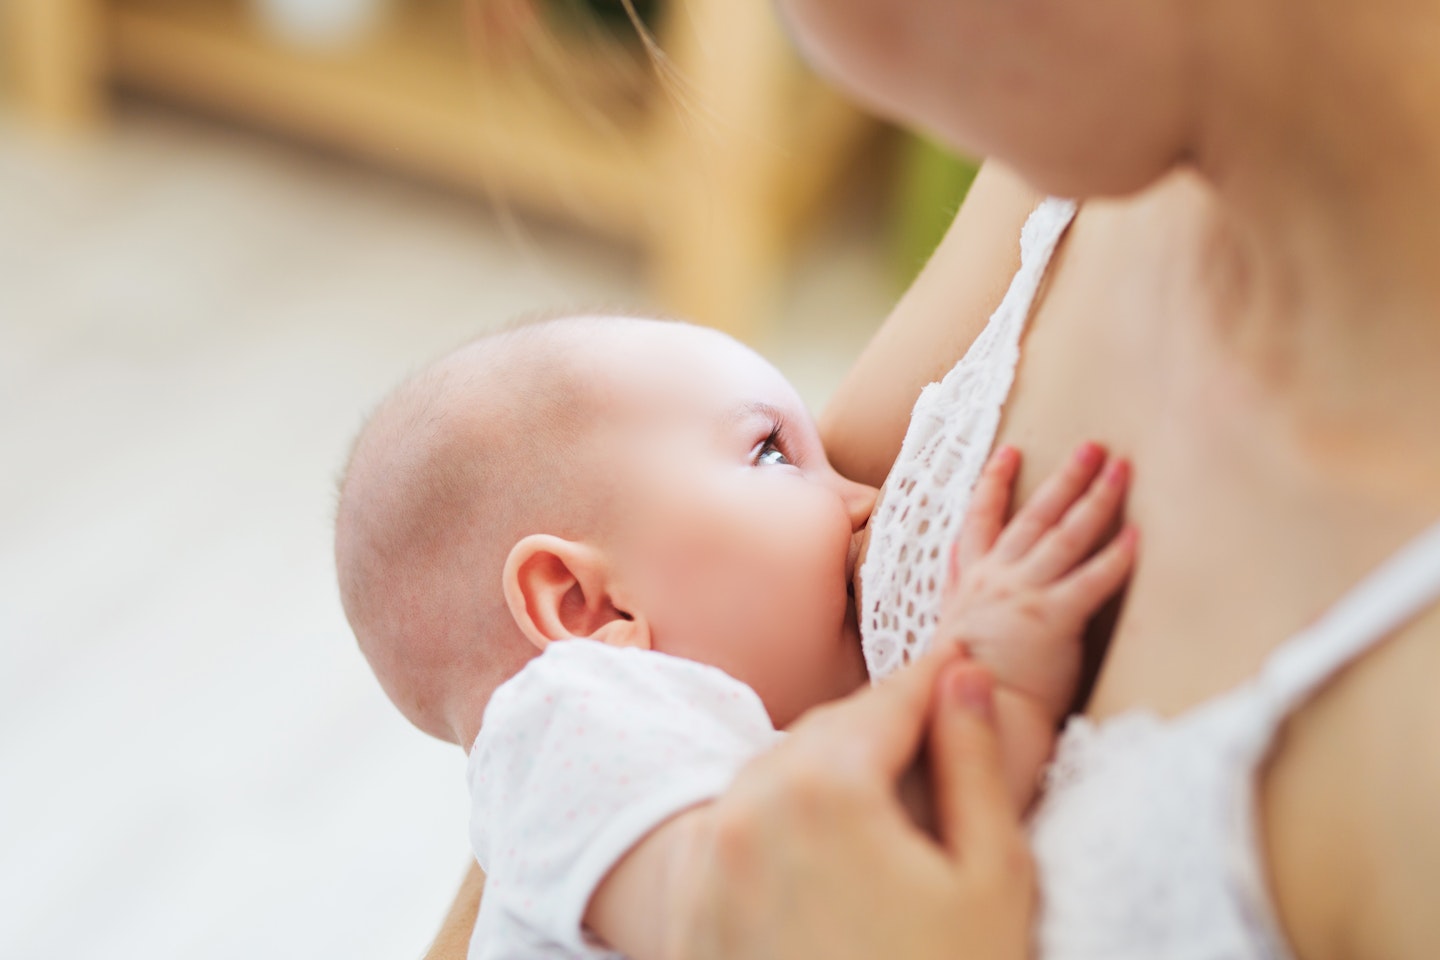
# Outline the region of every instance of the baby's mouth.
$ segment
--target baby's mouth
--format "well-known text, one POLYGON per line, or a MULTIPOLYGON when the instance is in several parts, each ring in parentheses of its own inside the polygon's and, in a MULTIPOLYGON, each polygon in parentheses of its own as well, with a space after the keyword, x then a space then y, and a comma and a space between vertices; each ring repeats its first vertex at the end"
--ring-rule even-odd
POLYGON ((868 524, 856 534, 852 541, 851 555, 847 564, 848 570, 847 595, 852 599, 858 612, 863 602, 863 585, 860 574, 867 551, 870 534, 870 530, 868 524))
POLYGON ((857 645, 863 637, 860 624, 862 605, 862 592, 863 586, 858 579, 858 566, 852 573, 852 578, 846 588, 847 597, 846 612, 847 630, 854 630, 852 635, 857 645))
POLYGON ((854 671, 849 682, 853 683, 852 689, 860 689, 869 682, 869 674, 864 655, 858 608, 853 596, 853 587, 847 591, 850 595, 845 607, 844 624, 841 633, 841 642, 846 660, 854 671))
POLYGON ((844 613, 844 627, 842 634, 846 639, 846 643, 854 643, 858 645, 860 637, 859 620, 859 611, 854 596, 853 587, 847 590, 847 600, 844 613))

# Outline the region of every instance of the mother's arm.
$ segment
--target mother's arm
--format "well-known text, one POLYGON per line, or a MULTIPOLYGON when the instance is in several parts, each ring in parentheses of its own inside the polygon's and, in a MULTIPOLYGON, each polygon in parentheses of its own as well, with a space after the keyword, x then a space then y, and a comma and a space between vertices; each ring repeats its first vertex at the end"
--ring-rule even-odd
POLYGON ((1019 266, 1019 238, 1022 226, 1042 197, 1003 167, 986 162, 940 246, 862 354, 827 405, 819 426, 830 461, 847 477, 876 486, 882 483, 899 451, 914 403, 924 385, 942 377, 978 336, 1005 293, 1019 266))
POLYGON ((1259 806, 1270 883, 1282 925, 1296 956, 1306 960, 1429 960, 1440 955, 1440 912, 1436 908, 1440 879, 1440 701, 1434 694, 1440 674, 1440 607, 1436 607, 1356 663, 1287 722, 1260 782, 1259 806))
POLYGON ((440 930, 425 956, 425 960, 463 960, 467 956, 469 943, 477 915, 486 876, 473 861, 469 870, 440 930))

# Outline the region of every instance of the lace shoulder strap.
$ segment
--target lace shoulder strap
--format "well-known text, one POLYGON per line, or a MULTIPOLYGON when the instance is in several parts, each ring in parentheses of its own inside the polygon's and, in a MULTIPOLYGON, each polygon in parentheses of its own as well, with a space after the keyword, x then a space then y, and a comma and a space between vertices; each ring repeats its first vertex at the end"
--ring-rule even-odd
MULTIPOLYGON (((994 418, 982 447, 988 452, 1001 409, 1012 385, 1019 358, 1019 346, 1039 290, 1047 274, 1053 254, 1078 210, 1076 201, 1048 196, 1033 210, 1023 226, 1020 241, 1021 264, 998 307, 965 355, 939 382, 925 387, 925 399, 916 404, 911 416, 935 420, 934 429, 942 429, 958 405, 974 404, 976 375, 989 382, 987 407, 993 407, 994 418)), ((907 433, 897 464, 915 458, 917 448, 931 440, 931 432, 912 428, 907 433)))
POLYGON ((1028 217, 1020 237, 1021 265, 1002 301, 970 348, 940 381, 925 386, 916 401, 899 454, 886 481, 885 492, 870 520, 871 540, 861 572, 864 587, 863 608, 857 611, 866 663, 872 680, 879 680, 926 649, 937 620, 948 545, 958 528, 974 482, 991 448, 1015 376, 1021 337, 1053 253, 1077 209, 1073 200, 1046 199, 1028 217))
POLYGON ((1255 684, 1271 726, 1277 725, 1330 678, 1440 598, 1440 523, 1436 523, 1361 581, 1316 622, 1290 639, 1269 657, 1255 684))
POLYGON ((1029 217, 1023 227, 1020 240, 1021 268, 1013 282, 1009 297, 1013 297, 1013 309, 1023 316, 1028 316, 1035 297, 1048 269, 1050 260, 1058 244, 1076 213, 1077 205, 1074 200, 1050 197, 1042 201, 1029 217))

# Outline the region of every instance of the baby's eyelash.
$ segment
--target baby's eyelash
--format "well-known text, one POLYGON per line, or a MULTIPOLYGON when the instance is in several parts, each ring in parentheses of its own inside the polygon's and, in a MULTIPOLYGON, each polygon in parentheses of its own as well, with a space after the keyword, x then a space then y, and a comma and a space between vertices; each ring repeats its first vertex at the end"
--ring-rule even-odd
POLYGON ((789 432, 784 420, 777 417, 773 422, 770 432, 757 449, 762 451, 769 447, 773 447, 781 452, 790 463, 797 463, 797 459, 790 443, 789 432))

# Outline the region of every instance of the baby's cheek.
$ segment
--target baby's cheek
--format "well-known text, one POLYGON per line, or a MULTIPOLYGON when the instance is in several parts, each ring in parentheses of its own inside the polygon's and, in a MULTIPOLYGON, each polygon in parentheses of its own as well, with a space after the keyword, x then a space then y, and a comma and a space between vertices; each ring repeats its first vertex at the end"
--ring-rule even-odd
POLYGON ((675 541, 665 550, 657 553, 649 569, 648 610, 653 626, 673 642, 699 654, 695 659, 704 659, 720 645, 729 646, 741 642, 756 626, 775 616, 768 605, 768 597, 784 587, 776 584, 758 595, 754 559, 736 555, 725 541, 703 535, 704 531, 694 530, 690 535, 675 541))

